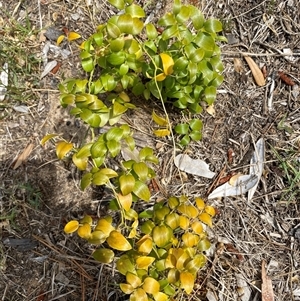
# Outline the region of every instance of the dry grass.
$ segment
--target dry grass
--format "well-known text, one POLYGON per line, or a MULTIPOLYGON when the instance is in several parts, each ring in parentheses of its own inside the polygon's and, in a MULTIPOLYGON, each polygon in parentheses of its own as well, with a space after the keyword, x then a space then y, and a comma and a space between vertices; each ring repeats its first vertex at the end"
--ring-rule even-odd
MULTIPOLYGON (((211 202, 219 211, 214 227, 209 233, 214 246, 208 254, 209 264, 199 275, 195 292, 182 299, 193 300, 205 300, 236 301, 260 300, 261 278, 261 264, 264 259, 267 263, 267 272, 272 280, 275 300, 300 300, 299 267, 299 191, 299 143, 300 125, 299 97, 296 93, 299 85, 299 57, 300 5, 297 0, 285 1, 201 1, 201 8, 206 15, 220 18, 225 25, 230 44, 222 46, 225 79, 215 104, 216 113, 215 118, 205 113, 202 117, 205 127, 202 142, 190 144, 186 152, 192 156, 205 160, 215 172, 224 171, 224 175, 234 172, 247 173, 254 142, 263 136, 266 142, 266 159, 263 176, 253 200, 249 202, 245 196, 225 198, 211 202), (270 95, 270 81, 263 87, 257 87, 240 52, 248 52, 259 66, 265 65, 269 76, 275 79, 275 89, 273 93, 272 110, 267 109, 270 95), (277 76, 279 69, 292 78, 296 85, 289 86, 277 76), (238 74, 234 67, 234 58, 241 58, 242 70, 238 74), (283 52, 286 47, 292 49, 295 60, 291 61, 283 52), (233 162, 229 164, 227 153, 230 148, 235 152, 233 162), (284 195, 288 189, 291 194, 284 195)), ((7 101, 0 109, 1 116, 5 116, 0 125, 0 231, 2 238, 0 245, 0 291, 4 300, 121 300, 122 296, 116 285, 120 279, 113 266, 96 264, 91 257, 93 248, 75 237, 66 237, 61 230, 67 221, 87 213, 96 217, 104 214, 106 207, 107 192, 101 190, 81 192, 78 188, 79 174, 68 165, 57 161, 52 148, 42 149, 38 144, 44 134, 56 131, 75 141, 85 129, 77 125, 58 106, 57 84, 63 78, 78 74, 78 48, 74 45, 66 45, 73 55, 61 61, 62 65, 58 73, 46 77, 34 86, 29 85, 30 98, 23 104, 28 107, 28 114, 15 112, 7 101), (30 141, 34 146, 25 163, 17 169, 13 169, 15 159, 21 154, 30 141), (15 242, 11 238, 31 240, 15 242)), ((33 6, 30 0, 21 2, 11 0, 6 3, 2 2, 0 14, 3 19, 13 21, 25 26, 28 19, 36 36, 31 48, 33 53, 40 53, 45 41, 40 38, 40 29, 52 26, 60 30, 64 25, 70 30, 78 32, 85 38, 89 36, 97 25, 116 12, 104 1, 93 1, 93 5, 87 6, 87 1, 36 1, 33 6), (12 7, 15 12, 9 17, 3 13, 12 7)), ((129 118, 141 142, 156 145, 159 158, 162 163, 157 172, 162 195, 187 193, 192 196, 206 195, 213 181, 179 173, 172 163, 173 147, 170 141, 155 141, 151 134, 151 122, 145 124, 145 110, 139 110, 129 118)), ((153 1, 139 2, 147 5, 148 14, 154 9, 153 1)), ((186 1, 198 5, 199 1, 186 1)))

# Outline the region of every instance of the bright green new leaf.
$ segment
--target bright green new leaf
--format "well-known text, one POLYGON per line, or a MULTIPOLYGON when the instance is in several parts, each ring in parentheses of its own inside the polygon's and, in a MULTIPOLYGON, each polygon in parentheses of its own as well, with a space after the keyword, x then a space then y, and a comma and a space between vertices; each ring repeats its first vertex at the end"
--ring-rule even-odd
POLYGON ((132 301, 149 301, 148 297, 146 293, 142 288, 139 288, 135 290, 131 295, 129 300, 132 301))
POLYGON ((172 57, 165 53, 161 53, 160 56, 162 61, 164 73, 165 75, 169 75, 173 73, 173 71, 174 61, 172 57))
POLYGON ((153 294, 151 295, 158 293, 160 289, 160 285, 158 281, 151 277, 146 277, 144 281, 143 286, 144 291, 149 294, 153 294))
POLYGON ((145 256, 141 256, 136 259, 136 265, 138 269, 142 269, 147 270, 150 265, 155 261, 155 257, 145 256))
POLYGON ((202 133, 197 131, 192 131, 189 135, 192 140, 195 141, 200 141, 202 138, 202 133))
POLYGON ((84 224, 79 226, 78 230, 77 231, 78 235, 82 238, 87 239, 90 237, 91 233, 91 226, 87 223, 84 224))
POLYGON ((132 249, 132 247, 125 237, 119 232, 114 230, 115 231, 112 231, 106 241, 111 248, 121 251, 127 251, 132 249))
POLYGON ((92 146, 90 150, 92 158, 102 157, 106 155, 107 151, 107 149, 106 145, 104 141, 96 141, 92 146))
POLYGON ((106 175, 109 179, 113 178, 118 176, 118 173, 112 169, 108 168, 102 168, 99 172, 102 174, 106 175))
POLYGON ((129 271, 126 275, 126 279, 127 283, 131 285, 134 289, 138 287, 142 284, 141 279, 136 275, 130 272, 129 271))
POLYGON ((92 255, 94 259, 102 263, 111 263, 113 261, 114 257, 114 252, 112 250, 105 248, 99 248, 101 249, 97 249, 92 255))
POLYGON ((61 103, 65 105, 69 105, 74 104, 75 100, 75 95, 71 94, 64 94, 62 95, 61 96, 61 103))
POLYGON ((57 156, 60 160, 64 158, 67 154, 69 152, 73 149, 73 145, 74 144, 63 141, 61 141, 56 144, 56 154, 57 156))
POLYGON ((205 100, 208 105, 212 105, 216 98, 216 95, 217 91, 216 87, 212 86, 207 86, 209 87, 206 87, 204 92, 205 96, 205 100))
POLYGON ((180 145, 185 146, 189 144, 190 143, 190 139, 189 135, 185 135, 180 141, 180 145))
POLYGON ((130 174, 126 175, 124 175, 120 176, 119 181, 120 187, 121 193, 122 191, 123 196, 127 195, 131 193, 134 187, 135 183, 135 178, 130 174))
POLYGON ((95 42, 97 45, 97 46, 101 46, 103 42, 103 34, 102 32, 98 32, 94 34, 93 33, 92 37, 95 42))
POLYGON ((184 289, 187 294, 190 294, 193 290, 195 278, 194 275, 188 272, 181 272, 180 275, 181 288, 184 289))
POLYGON ((80 150, 79 148, 79 150, 76 154, 77 158, 85 158, 89 156, 90 156, 90 152, 91 146, 94 144, 90 143, 85 144, 80 150))
POLYGON ((171 39, 169 38, 173 38, 177 36, 179 31, 178 26, 179 25, 174 25, 170 27, 169 27, 163 31, 162 35, 162 39, 165 41, 171 39))
MULTIPOLYGON (((158 34, 157 31, 155 27, 152 23, 148 23, 146 26, 146 33, 149 40, 157 39, 156 38, 158 34)), ((149 48, 151 48, 150 46, 149 48)))
POLYGON ((113 115, 115 116, 120 115, 126 112, 127 110, 127 108, 123 105, 121 104, 117 101, 115 101, 113 105, 113 115))
POLYGON ((197 119, 192 119, 189 124, 190 128, 195 131, 201 131, 203 127, 203 124, 201 120, 197 119))
POLYGON ((219 20, 215 19, 208 19, 204 24, 204 29, 208 32, 212 33, 221 32, 222 30, 222 24, 219 20))
POLYGON ((83 68, 85 72, 92 72, 94 69, 94 62, 92 57, 88 57, 90 58, 82 59, 81 64, 82 64, 82 68, 83 68))
POLYGON ((107 23, 107 31, 110 37, 114 39, 118 38, 120 36, 121 32, 118 26, 111 20, 110 19, 107 23))
POLYGON ((82 108, 82 112, 80 113, 80 117, 81 119, 92 127, 99 127, 99 125, 101 121, 100 116, 94 113, 90 110, 85 108, 82 108))
POLYGON ((109 3, 115 7, 120 10, 123 10, 125 6, 125 1, 123 0, 108 0, 109 3))
POLYGON ((114 66, 118 66, 122 65, 125 61, 126 57, 124 52, 122 51, 118 51, 120 52, 114 52, 107 56, 107 62, 114 66))
POLYGON ((176 125, 174 129, 177 134, 181 134, 184 135, 188 133, 189 131, 189 124, 185 123, 180 124, 176 125))
POLYGON ((154 227, 152 237, 153 235, 153 240, 156 245, 160 248, 162 248, 169 244, 171 240, 173 237, 173 231, 169 226, 165 225, 160 225, 162 226, 158 226, 154 227))
POLYGON ((213 51, 215 47, 215 42, 211 35, 207 33, 203 32, 199 32, 196 37, 195 36, 194 42, 197 46, 205 50, 206 51, 213 51))
POLYGON ((165 26, 165 27, 177 24, 177 22, 173 14, 169 13, 165 14, 158 22, 158 25, 161 26, 165 26))
POLYGON ((166 118, 161 117, 155 113, 154 109, 152 113, 152 118, 155 123, 160 126, 167 126, 168 124, 168 122, 166 118))
POLYGON ((142 200, 147 201, 149 201, 151 196, 151 194, 147 185, 140 181, 136 181, 133 189, 133 193, 139 198, 142 200))
POLYGON ((73 220, 69 222, 65 225, 64 230, 64 231, 66 234, 70 234, 78 230, 79 226, 79 222, 75 220, 73 220))
POLYGON ((125 63, 124 63, 120 66, 119 73, 121 76, 122 76, 127 74, 129 70, 129 66, 125 63))
POLYGON ((130 4, 132 5, 126 7, 125 10, 125 12, 131 15, 132 17, 141 18, 145 17, 145 13, 143 9, 138 5, 134 4, 130 4))

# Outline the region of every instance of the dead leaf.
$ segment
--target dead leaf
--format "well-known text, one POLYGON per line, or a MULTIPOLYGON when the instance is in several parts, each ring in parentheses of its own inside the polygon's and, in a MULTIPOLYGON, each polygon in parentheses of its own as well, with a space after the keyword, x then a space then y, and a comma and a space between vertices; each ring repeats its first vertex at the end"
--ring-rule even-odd
POLYGON ((262 290, 261 288, 262 294, 262 301, 274 301, 274 294, 273 290, 272 283, 271 279, 267 276, 265 268, 265 262, 263 259, 262 264, 262 290))
POLYGON ((234 70, 239 74, 241 74, 243 71, 244 70, 243 65, 241 59, 237 58, 234 58, 234 70))
POLYGON ((181 170, 186 172, 187 173, 207 178, 213 178, 215 175, 215 173, 209 170, 209 165, 205 162, 199 159, 193 159, 188 156, 188 155, 184 154, 180 154, 174 158, 174 162, 176 167, 177 167, 181 170))
POLYGON ((257 182, 248 192, 248 200, 249 202, 252 198, 256 190, 261 177, 263 172, 265 157, 265 150, 264 139, 260 138, 257 142, 255 146, 255 150, 250 161, 250 175, 254 175, 257 176, 257 182))
POLYGON ((262 72, 258 66, 254 61, 253 59, 248 56, 244 56, 244 57, 250 68, 253 75, 255 81, 258 86, 264 86, 265 84, 265 79, 262 72))
POLYGON ((215 117, 215 111, 213 103, 212 105, 211 105, 206 108, 206 112, 212 116, 215 117))
POLYGON ((228 182, 218 187, 210 194, 209 193, 208 199, 223 197, 227 196, 234 196, 241 195, 245 193, 254 186, 257 182, 257 177, 254 175, 243 175, 238 177, 233 186, 228 182))
POLYGON ((45 67, 43 72, 42 73, 40 77, 42 79, 44 77, 54 69, 52 68, 55 68, 58 63, 55 59, 54 61, 51 61, 47 63, 45 67))
POLYGON ((26 161, 33 149, 34 148, 34 144, 30 143, 24 150, 21 155, 19 155, 14 165, 13 169, 17 169, 20 165, 26 161))

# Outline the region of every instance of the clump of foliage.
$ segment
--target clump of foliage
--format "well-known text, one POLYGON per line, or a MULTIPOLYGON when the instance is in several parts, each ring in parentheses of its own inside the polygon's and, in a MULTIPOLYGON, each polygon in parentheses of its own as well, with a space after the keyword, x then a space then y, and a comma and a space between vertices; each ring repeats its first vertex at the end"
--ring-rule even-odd
POLYGON ((114 227, 111 216, 100 218, 94 226, 91 216, 86 216, 80 221, 72 220, 65 227, 65 233, 72 233, 76 231, 79 236, 92 244, 102 246, 93 252, 93 258, 103 263, 111 263, 115 256, 114 250, 120 251, 116 262, 117 270, 126 277, 126 283, 121 283, 120 288, 126 294, 130 294, 130 300, 151 300, 162 301, 169 300, 184 290, 187 294, 192 293, 198 270, 206 264, 206 258, 202 251, 209 249, 210 245, 205 229, 205 225, 212 226, 212 218, 215 214, 214 208, 206 205, 202 198, 196 198, 193 203, 185 196, 180 197, 171 197, 167 200, 155 204, 153 208, 139 213, 129 206, 121 210, 123 218, 121 223, 114 227))
MULTIPOLYGON (((152 300, 161 301, 170 300, 181 291, 192 292, 198 270, 204 266, 206 259, 203 253, 210 245, 205 230, 206 225, 212 227, 212 218, 216 212, 211 206, 207 206, 202 199, 196 198, 193 203, 187 196, 171 197, 154 205, 152 209, 144 211, 145 206, 136 204, 150 201, 151 194, 147 183, 156 176, 152 165, 159 163, 152 148, 146 147, 137 151, 130 127, 126 124, 117 125, 125 112, 136 107, 131 102, 132 95, 160 103, 166 116, 162 117, 153 112, 152 119, 159 126, 153 133, 162 137, 170 134, 172 130, 165 104, 167 103, 187 114, 198 114, 202 112, 202 102, 212 105, 216 95, 216 87, 224 80, 220 73, 223 69, 220 58, 220 50, 216 43, 225 39, 218 34, 222 29, 221 23, 214 19, 205 20, 203 14, 193 5, 182 5, 179 0, 174 1, 173 12, 167 14, 158 21, 159 31, 154 23, 144 24, 145 11, 131 0, 109 0, 116 8, 123 10, 121 14, 113 16, 104 24, 99 25, 96 32, 89 37, 81 46, 80 56, 83 70, 89 75, 87 79, 68 79, 60 85, 62 107, 71 107, 70 113, 88 125, 91 133, 87 141, 79 147, 52 134, 44 136, 42 144, 51 139, 55 140, 57 157, 61 159, 70 157, 77 168, 84 172, 81 181, 81 188, 85 189, 90 185, 105 186, 111 189, 114 197, 110 204, 110 209, 119 211, 117 222, 110 217, 101 218, 96 224, 89 215, 78 221, 70 221, 65 228, 66 234, 77 231, 78 235, 92 244, 102 246, 93 253, 95 259, 104 263, 111 263, 115 257, 118 271, 126 277, 126 282, 119 285, 124 294, 130 294, 130 300, 152 300), (120 165, 116 169, 109 168, 109 160, 119 155, 122 150, 126 150, 129 160, 120 160, 120 165), (109 130, 95 136, 95 130, 109 124, 109 130)), ((192 140, 201 140, 202 121, 195 117, 189 123, 177 124, 174 129, 180 136, 180 144, 186 145, 192 140)))

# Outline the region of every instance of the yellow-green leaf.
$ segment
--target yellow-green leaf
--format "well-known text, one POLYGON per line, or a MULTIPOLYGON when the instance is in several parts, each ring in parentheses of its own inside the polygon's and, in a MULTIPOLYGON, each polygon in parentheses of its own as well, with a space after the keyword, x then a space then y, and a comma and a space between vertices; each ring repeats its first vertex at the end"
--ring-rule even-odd
POLYGON ((72 160, 73 162, 78 169, 82 171, 87 169, 88 158, 86 157, 82 158, 78 158, 76 152, 74 155, 73 153, 72 160))
POLYGON ((135 178, 130 174, 126 175, 121 175, 119 179, 120 189, 123 195, 127 195, 131 193, 134 187, 135 183, 135 178))
POLYGON ((160 116, 156 114, 154 110, 153 110, 152 114, 152 118, 155 123, 160 126, 167 126, 168 124, 168 123, 167 119, 160 116))
POLYGON ((132 194, 130 193, 126 195, 118 194, 117 197, 118 195, 118 199, 120 203, 124 209, 126 211, 127 211, 131 208, 132 202, 132 194))
POLYGON ((163 65, 164 74, 167 75, 169 75, 173 73, 173 71, 174 61, 172 57, 171 58, 168 54, 162 53, 160 55, 163 65))
POLYGON ((158 130, 154 130, 153 132, 156 137, 165 137, 170 135, 170 131, 167 129, 156 129, 158 130))
POLYGON ((151 194, 147 185, 140 181, 136 181, 133 190, 133 192, 136 196, 145 201, 149 201, 151 196, 151 194))
POLYGON ((155 261, 155 258, 154 257, 146 256, 141 256, 136 259, 136 265, 138 269, 142 269, 147 270, 150 265, 155 261))
POLYGON ((212 227, 212 221, 211 217, 208 213, 204 212, 199 215, 199 220, 201 221, 210 227, 212 227))
POLYGON ((56 154, 59 159, 63 159, 70 150, 72 150, 73 146, 73 145, 74 144, 63 141, 61 141, 57 143, 56 148, 56 154))
POLYGON ((65 225, 64 230, 65 233, 68 234, 75 232, 79 227, 79 222, 75 220, 73 220, 69 222, 65 225))
POLYGON ((167 279, 169 283, 176 283, 179 279, 179 271, 177 269, 173 268, 171 268, 168 272, 167 279))
POLYGON ((165 217, 165 223, 173 229, 173 230, 179 227, 180 223, 180 218, 178 214, 174 212, 170 214, 165 217))
POLYGON ((106 241, 110 247, 120 251, 127 251, 132 249, 132 247, 125 237, 119 232, 114 230, 115 231, 112 231, 106 241))
POLYGON ((87 223, 84 224, 80 226, 79 227, 77 231, 78 235, 82 238, 87 239, 91 236, 91 226, 87 223))
POLYGON ((101 231, 97 230, 98 231, 93 231, 88 239, 87 239, 90 244, 99 245, 101 244, 106 240, 107 236, 106 234, 101 231))
POLYGON ((117 261, 116 266, 117 264, 117 269, 122 275, 126 275, 129 272, 133 272, 135 271, 135 267, 131 260, 130 259, 128 255, 122 255, 117 261))
POLYGON ((179 212, 183 214, 189 216, 187 217, 193 218, 197 217, 199 213, 196 207, 192 205, 180 204, 182 205, 179 205, 177 209, 178 211, 179 212))
POLYGON ((130 272, 129 271, 126 275, 126 279, 127 283, 131 285, 134 289, 140 286, 141 284, 141 279, 136 275, 130 272))
POLYGON ((88 223, 86 224, 92 225, 92 223, 93 221, 91 216, 87 215, 85 215, 80 221, 81 224, 88 223))
POLYGON ((58 136, 58 134, 49 134, 45 136, 44 136, 41 141, 40 143, 43 147, 47 141, 53 138, 58 136))
POLYGON ((147 277, 144 281, 143 286, 144 291, 149 294, 154 294, 158 293, 160 289, 160 285, 158 281, 151 277, 147 277))
POLYGON ((204 266, 206 262, 206 257, 202 254, 198 254, 190 261, 186 264, 185 268, 186 270, 194 275, 198 272, 198 270, 204 266))
POLYGON ((149 170, 148 166, 143 162, 137 162, 139 163, 134 163, 132 167, 134 171, 141 181, 146 181, 148 176, 149 170))
POLYGON ((80 38, 81 36, 81 35, 75 32, 69 32, 68 35, 68 41, 72 41, 80 38))
POLYGON ((60 35, 57 39, 56 43, 57 45, 58 47, 64 39, 66 37, 64 35, 60 35))
POLYGON ((190 294, 193 290, 195 278, 194 275, 188 272, 181 272, 180 274, 181 288, 184 289, 187 294, 190 294))
POLYGON ((170 242, 173 237, 173 232, 171 228, 169 226, 165 225, 160 225, 162 226, 158 226, 154 227, 152 236, 153 238, 153 240, 158 247, 161 248, 165 247, 170 242))
POLYGON ((102 263, 111 263, 113 261, 114 257, 114 252, 112 250, 105 248, 99 248, 101 249, 97 249, 93 254, 93 258, 98 261, 102 263))

